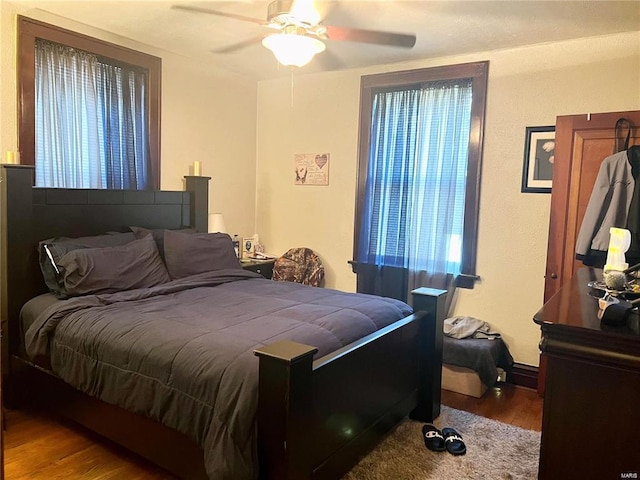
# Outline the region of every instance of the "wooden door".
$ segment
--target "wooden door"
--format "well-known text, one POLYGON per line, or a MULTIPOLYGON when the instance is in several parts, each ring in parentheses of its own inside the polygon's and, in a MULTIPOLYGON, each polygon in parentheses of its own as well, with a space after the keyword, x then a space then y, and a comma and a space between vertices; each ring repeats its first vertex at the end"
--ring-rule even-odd
POLYGON ((585 115, 558 116, 556 120, 556 143, 546 270, 545 279, 545 303, 583 264, 575 259, 575 248, 576 240, 601 162, 613 152, 615 141, 614 128, 617 120, 622 117, 628 119, 634 127, 631 133, 630 145, 640 144, 640 111, 630 111, 585 115))
MULTIPOLYGON (((556 143, 546 269, 544 299, 545 303, 559 290, 562 284, 570 279, 583 264, 575 259, 575 248, 576 240, 601 162, 613 153, 615 142, 615 125, 617 120, 622 117, 626 118, 632 125, 630 145, 640 144, 640 111, 627 111, 606 113, 558 116, 556 120, 556 143)), ((538 391, 543 394, 546 365, 544 358, 541 358, 538 376, 538 391)))

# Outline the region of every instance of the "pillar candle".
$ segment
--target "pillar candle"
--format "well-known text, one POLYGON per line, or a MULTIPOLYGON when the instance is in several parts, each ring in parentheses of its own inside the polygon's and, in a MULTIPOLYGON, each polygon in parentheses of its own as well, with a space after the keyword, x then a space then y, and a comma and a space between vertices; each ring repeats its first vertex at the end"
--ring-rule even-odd
POLYGON ((194 161, 193 164, 193 175, 196 176, 201 176, 201 162, 199 161, 194 161))
POLYGON ((18 152, 13 152, 9 149, 5 154, 5 162, 3 163, 8 163, 12 165, 16 165, 16 164, 20 163, 20 153, 18 152))

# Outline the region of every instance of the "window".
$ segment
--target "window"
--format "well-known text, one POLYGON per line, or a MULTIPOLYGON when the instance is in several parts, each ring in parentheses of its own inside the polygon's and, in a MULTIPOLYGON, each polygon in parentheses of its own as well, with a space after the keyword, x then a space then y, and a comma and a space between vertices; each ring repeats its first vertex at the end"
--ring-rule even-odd
MULTIPOLYGON (((402 269, 409 276, 408 289, 426 282, 411 282, 411 275, 445 275, 456 278, 456 285, 471 288, 475 279, 476 245, 480 170, 488 62, 476 63, 367 76, 362 78, 359 168, 354 247, 355 273, 369 275, 376 271, 362 266, 402 269)), ((370 279, 363 283, 359 277, 358 284, 371 284, 370 279)), ((395 283, 399 276, 389 275, 395 283)))
POLYGON ((22 163, 36 165, 36 186, 79 188, 140 189, 159 188, 159 120, 161 59, 23 17, 18 18, 18 74, 20 105, 19 141, 22 163))

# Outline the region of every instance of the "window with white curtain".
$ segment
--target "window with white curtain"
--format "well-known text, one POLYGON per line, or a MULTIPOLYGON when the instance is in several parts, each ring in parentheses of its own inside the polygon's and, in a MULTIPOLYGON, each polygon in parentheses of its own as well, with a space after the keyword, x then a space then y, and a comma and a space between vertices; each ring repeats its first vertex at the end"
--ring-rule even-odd
POLYGON ((354 249, 354 268, 358 276, 358 290, 367 293, 390 294, 378 286, 386 280, 393 283, 394 296, 406 299, 408 291, 419 286, 447 287, 453 285, 472 287, 475 277, 475 252, 478 206, 478 192, 487 72, 487 62, 363 77, 360 134, 360 161, 354 249), (403 286, 398 290, 399 278, 403 286))
POLYGON ((150 180, 146 94, 147 70, 124 65, 113 65, 93 54, 38 38, 36 42, 35 89, 36 148, 35 152, 36 186, 43 187, 115 189, 143 190, 149 188, 150 180))
POLYGON ((159 188, 159 122, 161 59, 133 50, 28 18, 18 16, 18 75, 21 115, 19 142, 22 163, 35 165, 36 187, 123 189, 141 190, 159 188))

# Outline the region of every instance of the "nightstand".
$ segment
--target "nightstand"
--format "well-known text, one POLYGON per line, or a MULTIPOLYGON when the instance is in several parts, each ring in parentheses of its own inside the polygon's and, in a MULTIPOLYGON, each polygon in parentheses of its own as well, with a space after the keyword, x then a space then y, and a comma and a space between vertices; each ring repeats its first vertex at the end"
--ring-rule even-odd
POLYGON ((255 272, 261 275, 267 279, 271 279, 272 277, 273 266, 275 262, 275 259, 265 260, 252 260, 254 259, 246 261, 244 260, 241 261, 241 265, 243 269, 255 272))

